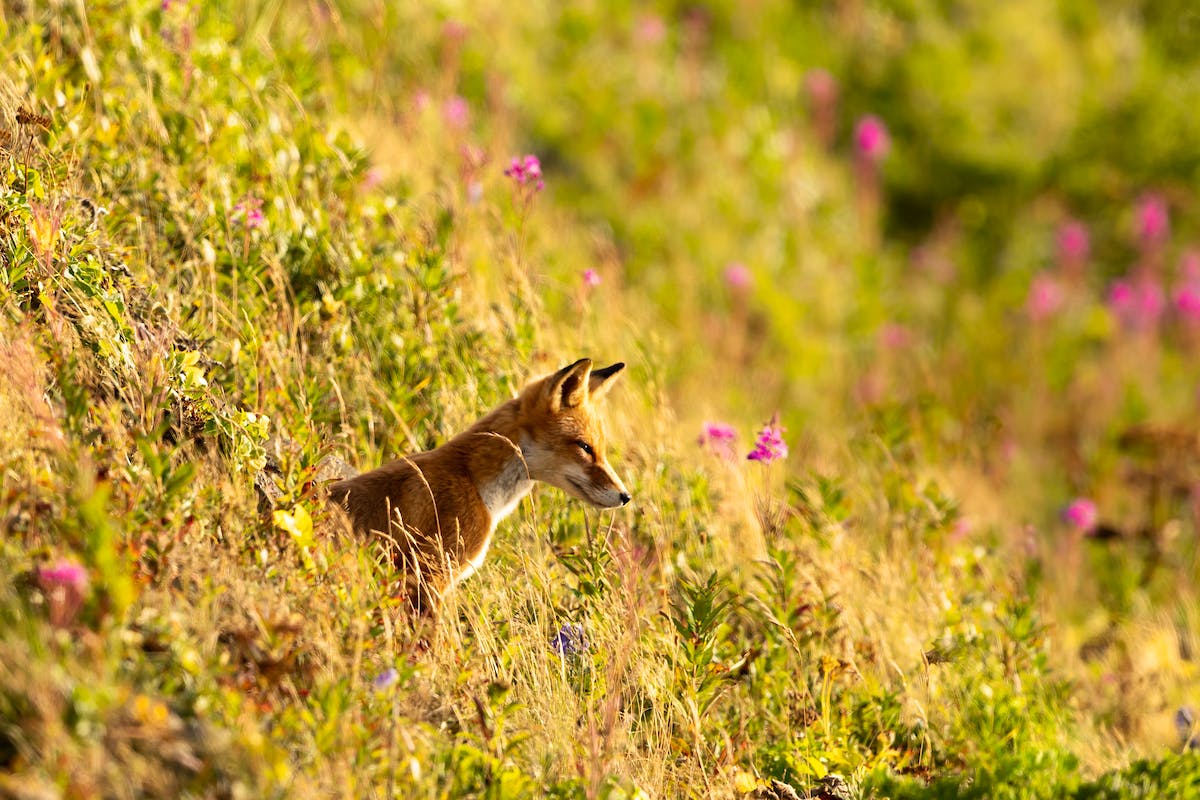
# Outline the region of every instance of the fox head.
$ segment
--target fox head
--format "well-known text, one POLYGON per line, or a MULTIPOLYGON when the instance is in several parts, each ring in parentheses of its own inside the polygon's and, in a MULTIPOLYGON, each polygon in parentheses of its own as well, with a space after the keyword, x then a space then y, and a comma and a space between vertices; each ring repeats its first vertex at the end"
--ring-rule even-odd
POLYGON ((612 386, 624 363, 616 363, 602 369, 592 370, 592 360, 584 358, 528 386, 522 394, 523 433, 521 446, 530 477, 562 489, 572 496, 601 508, 614 508, 627 504, 631 497, 606 460, 604 425, 594 405, 612 386))

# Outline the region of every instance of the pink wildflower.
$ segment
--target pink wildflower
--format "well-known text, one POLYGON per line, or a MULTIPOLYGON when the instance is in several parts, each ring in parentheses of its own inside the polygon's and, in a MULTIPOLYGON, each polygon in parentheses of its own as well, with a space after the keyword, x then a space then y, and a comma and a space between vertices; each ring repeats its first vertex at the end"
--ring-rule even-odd
POLYGON ((733 427, 725 423, 705 422, 698 440, 699 445, 708 449, 716 455, 728 460, 733 460, 735 456, 737 433, 733 427))
POLYGON ((1182 256, 1180 263, 1180 277, 1183 282, 1200 285, 1200 251, 1194 250, 1190 250, 1182 256))
POLYGON ((522 158, 513 157, 509 168, 505 170, 504 174, 512 179, 518 185, 524 187, 530 186, 535 191, 540 191, 545 187, 539 159, 533 155, 526 155, 522 158))
POLYGON ((1062 515, 1063 520, 1082 533, 1086 533, 1090 531, 1096 526, 1098 519, 1097 505, 1091 500, 1084 498, 1076 498, 1063 510, 1062 515))
POLYGON ((1139 236, 1144 244, 1155 244, 1164 240, 1169 232, 1169 212, 1165 199, 1156 194, 1145 194, 1139 201, 1137 208, 1137 219, 1139 236))
POLYGON ((827 147, 833 143, 836 134, 838 97, 839 89, 836 78, 827 70, 820 68, 813 68, 805 74, 804 84, 813 118, 815 133, 822 144, 827 147))
POLYGON ((1191 326, 1200 325, 1200 285, 1187 285, 1177 290, 1174 299, 1175 310, 1179 317, 1191 326))
POLYGON ((647 44, 658 44, 665 38, 667 30, 666 24, 660 16, 649 14, 645 14, 638 20, 636 30, 637 39, 641 42, 647 44))
POLYGON ((754 448, 748 455, 746 459, 768 464, 780 459, 785 459, 788 455, 788 448, 783 439, 784 428, 779 424, 778 413, 761 429, 756 438, 754 448))
POLYGON ((593 289, 599 286, 601 282, 601 277, 595 269, 590 268, 583 271, 582 276, 582 281, 585 287, 589 289, 593 289))
POLYGON ((822 104, 832 103, 836 100, 838 92, 838 85, 836 80, 830 72, 822 68, 815 68, 808 71, 805 76, 804 83, 806 91, 815 103, 822 104))
POLYGON ((965 539, 971 534, 975 527, 973 521, 969 518, 964 516, 958 518, 954 523, 949 537, 951 541, 957 542, 965 539))
POLYGON ((377 167, 371 167, 364 172, 360 185, 361 190, 369 192, 378 187, 383 182, 383 173, 381 169, 377 167))
POLYGON ((1152 279, 1144 279, 1135 283, 1128 280, 1120 280, 1114 283, 1110 291, 1108 300, 1110 308, 1126 328, 1136 330, 1149 330, 1157 325, 1165 309, 1166 304, 1163 291, 1158 282, 1152 279))
POLYGON ((247 228, 253 230, 264 224, 265 218, 261 210, 263 201, 251 195, 247 195, 233 207, 230 217, 231 221, 243 224, 247 228))
POLYGON ((427 109, 432 104, 432 100, 429 90, 421 89, 416 91, 413 95, 412 101, 414 109, 419 113, 427 109))
POLYGON ((1087 261, 1090 254, 1090 236, 1087 228, 1082 222, 1071 220, 1062 225, 1057 231, 1057 246, 1059 262, 1063 266, 1069 268, 1077 268, 1087 261))
POLYGON ((445 101, 442 110, 444 120, 450 127, 459 130, 466 128, 469 122, 470 112, 468 103, 463 97, 456 95, 445 101))
POLYGON ((1042 321, 1056 314, 1062 306, 1064 301, 1064 295, 1061 287, 1057 279, 1050 275, 1044 273, 1035 277, 1031 285, 1030 291, 1026 306, 1028 315, 1035 321, 1042 321))
POLYGON ((45 567, 37 569, 37 582, 47 599, 50 621, 56 627, 66 627, 73 622, 83 604, 89 581, 87 570, 79 563, 63 559, 50 567, 45 567))
POLYGON ((896 323, 887 323, 880 329, 879 336, 879 340, 884 347, 890 350, 899 350, 907 348, 912 343, 912 335, 908 328, 903 325, 896 323))
POLYGON ((860 119, 856 125, 854 132, 854 142, 858 154, 868 162, 877 163, 885 157, 890 147, 890 139, 886 126, 879 117, 873 115, 869 115, 860 119))
POLYGON ((442 30, 442 34, 444 38, 452 42, 460 42, 465 39, 468 33, 468 29, 467 25, 460 21, 451 19, 446 21, 443 25, 442 30))
POLYGON ((748 267, 744 264, 739 262, 729 264, 724 272, 724 279, 727 286, 731 289, 738 291, 743 291, 749 288, 753 280, 752 275, 748 267))

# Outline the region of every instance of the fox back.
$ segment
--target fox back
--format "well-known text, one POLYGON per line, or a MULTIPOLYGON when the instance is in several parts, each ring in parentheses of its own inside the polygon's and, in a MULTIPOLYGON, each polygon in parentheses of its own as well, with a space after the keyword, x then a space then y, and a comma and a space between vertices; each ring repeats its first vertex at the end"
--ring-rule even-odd
POLYGON ((395 460, 372 471, 330 485, 330 500, 345 511, 355 532, 382 536, 389 540, 396 566, 405 573, 410 598, 421 613, 432 613, 443 594, 481 566, 497 525, 539 481, 548 483, 598 508, 614 508, 628 503, 631 497, 605 458, 605 428, 595 406, 624 366, 623 362, 593 371, 591 359, 583 359, 529 385, 515 398, 504 403, 437 449, 395 460))

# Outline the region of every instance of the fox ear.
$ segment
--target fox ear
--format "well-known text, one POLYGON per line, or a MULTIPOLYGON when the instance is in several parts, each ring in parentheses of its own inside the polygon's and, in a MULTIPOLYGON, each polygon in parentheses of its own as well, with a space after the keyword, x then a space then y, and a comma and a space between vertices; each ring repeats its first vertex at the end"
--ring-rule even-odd
POLYGON ((547 382, 547 389, 548 399, 551 411, 579 406, 587 400, 587 390, 592 361, 588 358, 584 358, 564 368, 552 376, 547 382))
POLYGON ((591 371, 588 386, 589 399, 595 400, 601 398, 614 385, 615 379, 625 366, 624 362, 617 362, 607 367, 591 371))

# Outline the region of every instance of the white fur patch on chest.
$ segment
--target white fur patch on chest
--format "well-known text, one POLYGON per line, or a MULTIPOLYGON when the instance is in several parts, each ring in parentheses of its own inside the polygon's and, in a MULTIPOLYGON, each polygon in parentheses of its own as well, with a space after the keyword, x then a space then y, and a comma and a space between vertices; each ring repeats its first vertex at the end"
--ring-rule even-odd
POLYGON ((482 566, 489 548, 492 535, 499 522, 513 511, 522 498, 530 492, 534 482, 528 477, 528 473, 524 460, 514 455, 498 473, 487 481, 478 485, 477 489, 490 517, 489 529, 479 551, 463 564, 453 579, 455 585, 470 576, 482 566))
POLYGON ((499 522, 513 511, 522 498, 530 492, 534 483, 529 477, 524 461, 514 455, 495 476, 485 483, 478 486, 479 493, 491 519, 492 531, 499 522))

